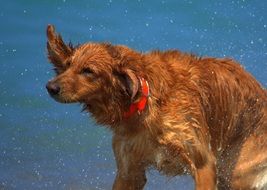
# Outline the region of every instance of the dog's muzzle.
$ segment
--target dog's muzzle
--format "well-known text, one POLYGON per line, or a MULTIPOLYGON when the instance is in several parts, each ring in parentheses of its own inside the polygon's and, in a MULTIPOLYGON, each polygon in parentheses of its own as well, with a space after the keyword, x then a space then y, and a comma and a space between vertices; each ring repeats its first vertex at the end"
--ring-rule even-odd
POLYGON ((50 81, 46 84, 46 88, 48 92, 51 96, 55 96, 59 94, 60 90, 60 87, 57 83, 50 81))

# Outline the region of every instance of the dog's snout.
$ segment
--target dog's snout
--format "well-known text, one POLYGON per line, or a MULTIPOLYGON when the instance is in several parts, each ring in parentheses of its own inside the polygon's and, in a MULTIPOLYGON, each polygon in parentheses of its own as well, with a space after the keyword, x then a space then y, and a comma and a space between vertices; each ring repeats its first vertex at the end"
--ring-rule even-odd
POLYGON ((53 82, 49 81, 51 82, 48 82, 46 86, 47 90, 49 93, 49 94, 54 95, 58 95, 60 91, 60 87, 57 83, 53 82))

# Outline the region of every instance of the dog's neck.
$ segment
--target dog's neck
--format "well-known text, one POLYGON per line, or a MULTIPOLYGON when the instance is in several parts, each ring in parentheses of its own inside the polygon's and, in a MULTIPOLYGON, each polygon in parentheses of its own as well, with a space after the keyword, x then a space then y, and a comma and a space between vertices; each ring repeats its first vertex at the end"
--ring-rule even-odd
POLYGON ((128 111, 124 113, 124 118, 127 119, 134 115, 135 113, 141 114, 142 111, 146 108, 147 102, 150 92, 148 81, 143 78, 139 78, 141 89, 141 96, 135 101, 130 104, 129 109, 128 111))

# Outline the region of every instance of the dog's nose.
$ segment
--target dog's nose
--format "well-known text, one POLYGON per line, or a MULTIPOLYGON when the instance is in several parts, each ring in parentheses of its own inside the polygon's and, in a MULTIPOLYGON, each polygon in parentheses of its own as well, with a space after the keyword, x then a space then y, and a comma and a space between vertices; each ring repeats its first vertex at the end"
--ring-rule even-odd
POLYGON ((52 81, 48 82, 46 86, 47 90, 49 93, 49 94, 54 95, 58 95, 60 91, 60 88, 58 84, 54 82, 50 82, 52 81))

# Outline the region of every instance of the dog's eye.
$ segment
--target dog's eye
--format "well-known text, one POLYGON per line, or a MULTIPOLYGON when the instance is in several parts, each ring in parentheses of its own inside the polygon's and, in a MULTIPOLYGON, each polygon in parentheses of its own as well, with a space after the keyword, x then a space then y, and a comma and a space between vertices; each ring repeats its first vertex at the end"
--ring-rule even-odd
POLYGON ((82 75, 87 76, 91 76, 93 73, 94 72, 90 69, 88 68, 86 68, 82 70, 81 73, 82 75))

